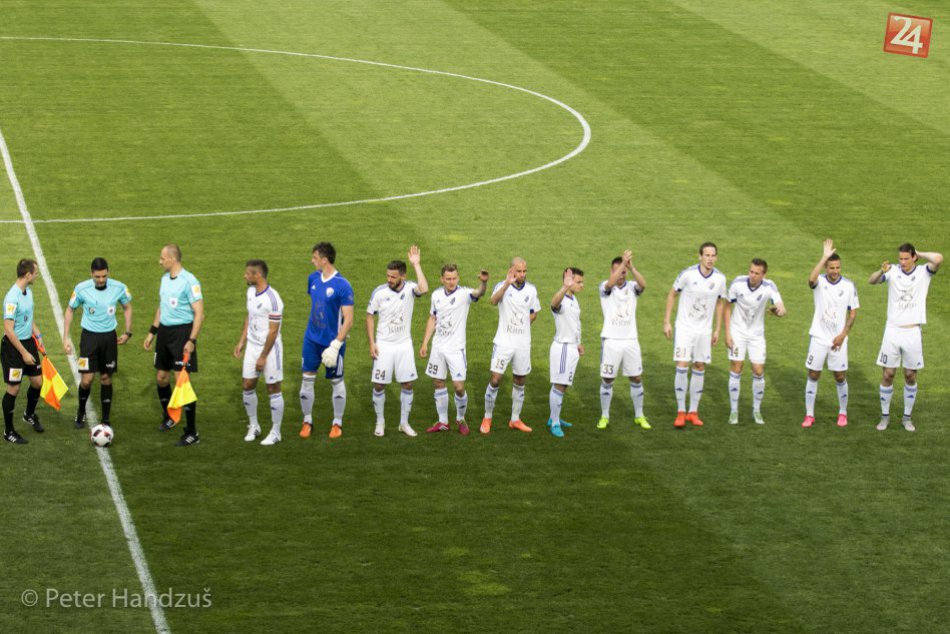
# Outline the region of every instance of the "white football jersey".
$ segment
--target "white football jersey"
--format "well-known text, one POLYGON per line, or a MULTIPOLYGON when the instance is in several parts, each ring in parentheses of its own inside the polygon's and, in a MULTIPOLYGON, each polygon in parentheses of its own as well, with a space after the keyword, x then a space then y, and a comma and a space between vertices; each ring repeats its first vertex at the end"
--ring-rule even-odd
POLYGON ((887 324, 900 327, 926 323, 926 302, 931 279, 935 273, 927 266, 917 266, 909 273, 904 273, 898 265, 894 265, 882 278, 887 283, 888 295, 887 324))
POLYGON ((813 289, 815 312, 809 334, 822 342, 830 343, 845 327, 850 310, 860 308, 856 287, 850 279, 842 276, 834 284, 828 281, 825 274, 820 274, 813 289))
POLYGON ((436 320, 434 336, 432 345, 454 350, 466 348, 466 335, 467 319, 471 305, 478 300, 471 294, 475 291, 469 287, 458 286, 451 294, 447 293, 444 287, 440 287, 432 293, 430 305, 430 314, 434 316, 436 320))
POLYGON ((756 289, 750 288, 748 274, 736 278, 731 284, 728 290, 728 299, 733 305, 731 316, 730 327, 733 332, 750 336, 760 336, 765 334, 765 316, 768 305, 773 304, 784 303, 776 285, 771 281, 764 278, 756 289))
MULTIPOLYGON (((499 313, 498 327, 493 341, 495 345, 518 349, 530 349, 531 335, 531 325, 530 314, 540 311, 540 304, 535 286, 531 283, 526 281, 520 289, 513 285, 508 287, 498 305, 499 313)), ((504 282, 500 282, 495 285, 493 293, 503 286, 504 282)))
POLYGON ((696 330, 711 331, 715 309, 719 299, 725 299, 727 294, 727 282, 724 274, 714 268, 707 277, 703 275, 699 263, 681 271, 674 282, 673 288, 680 293, 675 325, 677 329, 684 327, 696 330))
POLYGON ((600 336, 604 338, 627 340, 634 340, 638 338, 636 319, 637 298, 643 291, 634 281, 625 281, 623 285, 614 286, 610 291, 606 290, 607 281, 603 281, 599 287, 600 299, 604 321, 600 336))
POLYGON ((560 305, 558 310, 552 310, 555 326, 555 333, 553 341, 557 343, 564 343, 578 345, 581 343, 581 321, 580 317, 581 311, 577 298, 566 294, 560 305))
POLYGON ((414 304, 414 300, 419 296, 416 283, 407 279, 398 291, 392 290, 388 284, 379 285, 372 293, 367 308, 367 314, 373 314, 378 315, 376 334, 376 343, 398 343, 411 340, 410 333, 414 304))
MULTIPOLYGON (((281 324, 284 305, 276 290, 269 286, 262 292, 258 294, 255 287, 251 286, 247 290, 247 299, 246 303, 248 314, 248 322, 247 341, 259 345, 264 345, 272 322, 281 324)), ((278 329, 278 340, 280 335, 278 329)))

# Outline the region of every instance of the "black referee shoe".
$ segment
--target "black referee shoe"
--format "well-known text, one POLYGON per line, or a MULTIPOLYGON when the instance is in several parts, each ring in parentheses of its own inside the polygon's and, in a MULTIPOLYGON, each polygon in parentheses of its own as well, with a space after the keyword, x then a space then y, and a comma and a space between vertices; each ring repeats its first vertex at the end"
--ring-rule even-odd
POLYGON ((166 417, 160 425, 159 430, 163 432, 171 429, 178 424, 175 421, 168 417, 166 417))
POLYGON ((195 445, 199 443, 200 439, 197 433, 192 434, 187 432, 177 441, 176 446, 180 447, 187 446, 195 445))
POLYGON ((20 436, 15 430, 10 430, 12 431, 4 433, 4 440, 11 443, 16 444, 28 444, 28 441, 20 436))
POLYGON ((28 416, 25 412, 23 416, 23 421, 27 423, 38 433, 42 433, 46 430, 41 423, 38 416, 34 413, 28 416))
POLYGON ((81 417, 77 417, 74 422, 75 428, 78 429, 84 429, 86 426, 85 419, 81 417))

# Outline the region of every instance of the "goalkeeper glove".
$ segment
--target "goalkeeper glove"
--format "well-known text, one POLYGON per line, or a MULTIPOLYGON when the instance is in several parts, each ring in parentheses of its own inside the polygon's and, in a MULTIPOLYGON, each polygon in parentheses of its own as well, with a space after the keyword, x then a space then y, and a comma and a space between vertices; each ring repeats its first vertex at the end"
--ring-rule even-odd
POLYGON ((339 351, 343 344, 340 340, 334 339, 326 349, 322 353, 321 359, 324 366, 328 368, 335 367, 338 359, 339 351))

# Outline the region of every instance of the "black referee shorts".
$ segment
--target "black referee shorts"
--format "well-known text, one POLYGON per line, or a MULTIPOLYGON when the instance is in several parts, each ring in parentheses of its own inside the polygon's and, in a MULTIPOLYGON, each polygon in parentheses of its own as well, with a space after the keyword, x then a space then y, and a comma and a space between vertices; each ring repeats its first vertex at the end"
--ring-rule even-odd
POLYGON ((79 372, 84 373, 95 373, 114 374, 117 370, 117 336, 115 331, 101 333, 82 329, 80 344, 80 355, 78 360, 79 372))
POLYGON ((40 358, 34 339, 20 340, 21 345, 31 354, 38 363, 34 365, 29 365, 25 363, 21 355, 4 335, 0 344, 0 364, 2 368, 5 383, 11 385, 20 384, 24 376, 29 377, 39 376, 43 373, 39 364, 40 358))
MULTIPOLYGON (((189 339, 193 324, 192 323, 174 326, 159 325, 156 341, 156 349, 154 366, 157 370, 168 371, 182 371, 183 348, 189 339)), ((197 348, 192 352, 186 369, 192 373, 198 371, 198 361, 197 348)))

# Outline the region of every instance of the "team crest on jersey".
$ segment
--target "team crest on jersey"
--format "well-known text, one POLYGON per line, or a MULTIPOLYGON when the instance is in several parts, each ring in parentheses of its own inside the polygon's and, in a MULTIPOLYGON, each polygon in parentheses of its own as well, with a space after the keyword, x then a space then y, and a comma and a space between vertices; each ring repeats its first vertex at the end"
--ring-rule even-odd
POLYGON ((449 301, 450 305, 454 305, 455 301, 455 297, 454 297, 449 301))
POLYGON ((401 300, 405 298, 405 292, 401 293, 399 297, 400 299, 401 300))
POLYGON ((329 298, 333 296, 334 294, 334 290, 331 288, 327 288, 326 291, 326 296, 329 298))
POLYGON ((22 380, 22 369, 18 368, 11 368, 9 371, 9 382, 18 382, 22 380))
POLYGON ((78 369, 81 371, 88 371, 89 367, 89 357, 80 357, 77 361, 78 369))
POLYGON ((711 290, 713 289, 715 285, 714 282, 710 282, 709 285, 709 289, 711 290))

